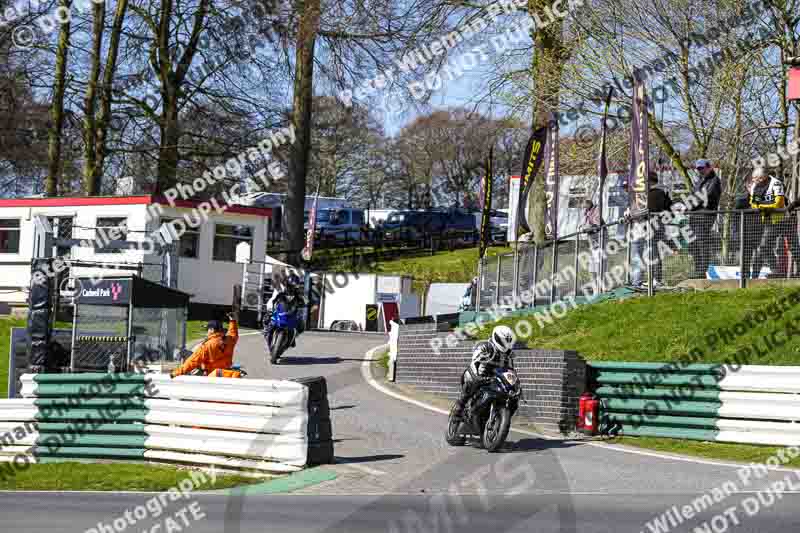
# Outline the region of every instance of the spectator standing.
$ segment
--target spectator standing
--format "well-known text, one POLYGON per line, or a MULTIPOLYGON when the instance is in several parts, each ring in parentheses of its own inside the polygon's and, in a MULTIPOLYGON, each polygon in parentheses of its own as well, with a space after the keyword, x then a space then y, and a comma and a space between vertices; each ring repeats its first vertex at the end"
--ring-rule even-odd
MULTIPOLYGON (((768 265, 774 274, 777 270, 777 259, 775 253, 776 240, 781 236, 782 222, 784 218, 784 213, 775 211, 785 208, 785 196, 783 183, 773 176, 769 176, 763 167, 756 167, 752 174, 753 179, 750 185, 749 192, 750 207, 760 211, 758 219, 752 222, 760 227, 752 235, 751 245, 757 243, 750 270, 750 279, 757 279, 764 265, 768 265)), ((745 261, 749 258, 747 245, 745 251, 745 261)))
POLYGON ((702 202, 692 209, 689 215, 689 223, 693 234, 697 237, 689 246, 689 252, 692 256, 694 264, 694 273, 693 278, 705 279, 713 254, 712 237, 721 195, 721 182, 707 159, 700 159, 696 161, 695 168, 699 175, 699 180, 694 186, 693 195, 702 202))
POLYGON ((584 203, 584 210, 583 219, 579 229, 586 231, 589 239, 591 259, 589 270, 593 277, 595 288, 595 293, 598 294, 602 291, 600 276, 602 271, 601 266, 602 257, 601 240, 601 234, 603 222, 599 210, 599 206, 595 205, 591 199, 587 199, 584 203))
MULTIPOLYGON (((653 224, 658 227, 654 230, 651 229, 645 216, 641 215, 636 225, 630 242, 631 250, 631 265, 632 269, 631 282, 634 287, 642 288, 644 271, 647 264, 652 263, 653 267, 653 278, 651 282, 654 288, 664 285, 663 270, 663 258, 659 258, 658 243, 665 240, 665 228, 660 224, 653 224), (649 253, 646 252, 647 236, 653 231, 649 253)), ((648 178, 649 183, 648 212, 652 215, 671 210, 672 200, 663 189, 657 188, 658 178, 656 172, 650 171, 648 178)))

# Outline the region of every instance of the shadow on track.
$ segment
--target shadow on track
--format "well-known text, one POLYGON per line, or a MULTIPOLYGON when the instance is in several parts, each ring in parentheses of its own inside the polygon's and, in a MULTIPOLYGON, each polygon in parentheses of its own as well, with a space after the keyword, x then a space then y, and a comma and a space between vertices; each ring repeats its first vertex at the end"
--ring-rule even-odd
POLYGON ((335 457, 335 463, 338 464, 366 463, 371 462, 384 461, 404 458, 404 455, 396 454, 380 454, 380 455, 356 457, 335 457))
POLYGON ((321 357, 311 356, 287 356, 285 355, 280 357, 280 365, 311 365, 338 364, 344 362, 362 362, 366 359, 358 358, 351 358, 331 357, 319 356, 321 357))

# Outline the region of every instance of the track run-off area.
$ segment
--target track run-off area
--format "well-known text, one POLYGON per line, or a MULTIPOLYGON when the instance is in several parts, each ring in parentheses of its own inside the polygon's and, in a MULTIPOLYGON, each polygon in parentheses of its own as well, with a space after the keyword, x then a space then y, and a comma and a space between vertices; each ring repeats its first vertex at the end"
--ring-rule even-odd
POLYGON ((443 437, 447 416, 438 408, 428 408, 380 385, 369 373, 368 351, 387 342, 381 335, 306 332, 276 367, 265 361, 262 336, 254 332, 242 336, 235 355, 253 378, 280 379, 323 375, 327 378, 337 464, 321 466, 306 473, 324 480, 287 493, 269 493, 253 489, 198 493, 157 507, 145 505, 154 495, 145 493, 0 492, 1 531, 21 533, 106 531, 227 533, 250 532, 494 532, 596 532, 623 533, 688 531, 774 533, 800 530, 800 475, 791 470, 762 471, 728 463, 681 458, 581 441, 547 439, 529 432, 511 431, 506 449, 493 455, 475 446, 449 447, 443 437), (147 518, 125 518, 125 511, 147 508, 147 518))

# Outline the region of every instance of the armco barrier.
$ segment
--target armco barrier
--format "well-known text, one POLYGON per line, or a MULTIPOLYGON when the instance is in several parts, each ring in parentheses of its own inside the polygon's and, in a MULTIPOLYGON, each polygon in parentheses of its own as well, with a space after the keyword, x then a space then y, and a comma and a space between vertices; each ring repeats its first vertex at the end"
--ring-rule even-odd
POLYGON ((22 399, 0 400, 0 460, 10 461, 21 454, 35 461, 67 460, 76 458, 142 460, 238 468, 268 472, 292 472, 310 465, 331 463, 333 459, 333 441, 325 378, 311 378, 289 381, 182 376, 174 379, 160 374, 85 374, 27 374, 22 377, 22 399))
POLYGON ((666 363, 599 362, 590 364, 590 385, 601 399, 601 415, 621 424, 621 435, 668 437, 709 441, 790 446, 800 443, 800 367, 743 366, 738 368, 709 364, 693 364, 682 368, 666 363))

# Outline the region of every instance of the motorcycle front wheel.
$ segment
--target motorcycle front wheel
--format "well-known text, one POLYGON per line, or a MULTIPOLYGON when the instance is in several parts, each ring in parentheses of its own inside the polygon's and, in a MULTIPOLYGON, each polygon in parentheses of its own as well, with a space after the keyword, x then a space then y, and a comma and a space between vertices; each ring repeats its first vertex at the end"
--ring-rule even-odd
POLYGON ((448 444, 452 446, 462 446, 466 443, 466 438, 458 433, 458 429, 461 423, 460 420, 455 419, 454 415, 456 408, 456 404, 454 403, 451 409, 448 419, 448 424, 445 437, 448 444))
POLYGON ((482 434, 482 443, 484 448, 489 452, 496 452, 504 443, 507 437, 510 428, 511 414, 510 409, 504 406, 500 407, 496 405, 492 405, 490 415, 487 421, 482 434))
POLYGON ((271 364, 277 364, 280 356, 286 343, 287 334, 284 330, 280 330, 273 334, 272 342, 270 346, 271 364))

